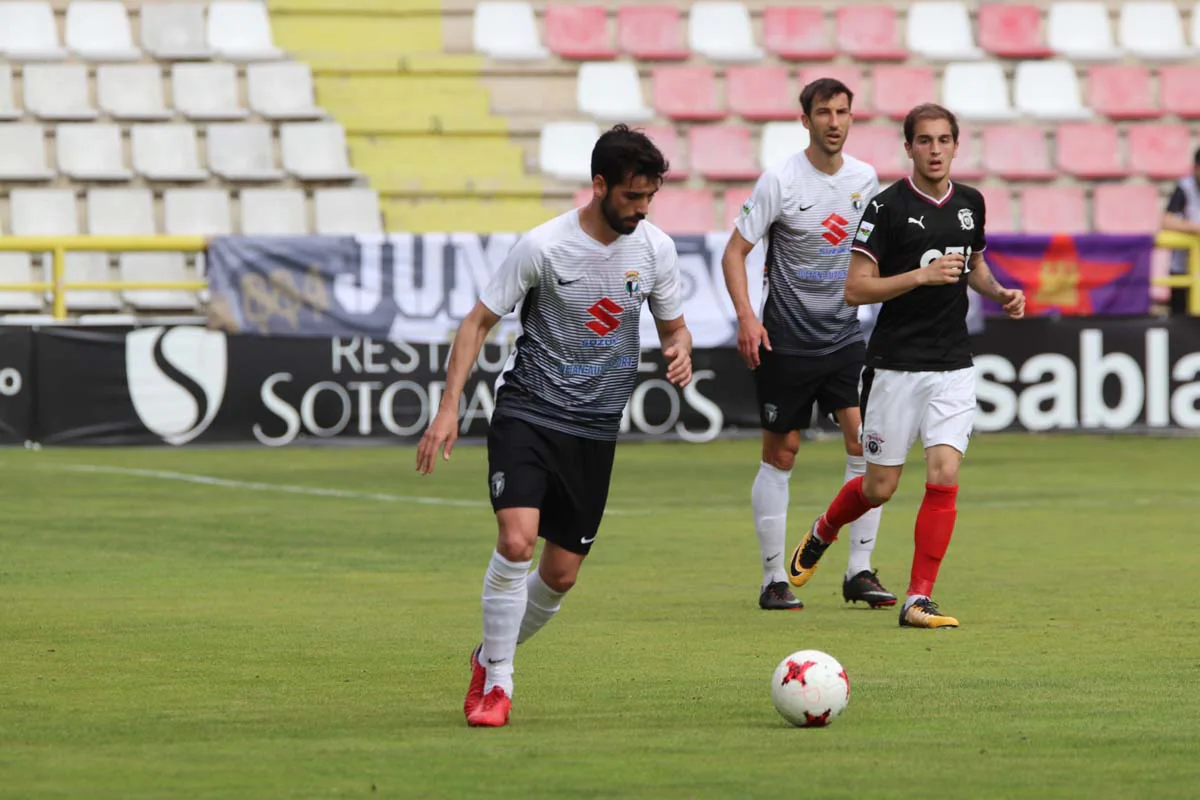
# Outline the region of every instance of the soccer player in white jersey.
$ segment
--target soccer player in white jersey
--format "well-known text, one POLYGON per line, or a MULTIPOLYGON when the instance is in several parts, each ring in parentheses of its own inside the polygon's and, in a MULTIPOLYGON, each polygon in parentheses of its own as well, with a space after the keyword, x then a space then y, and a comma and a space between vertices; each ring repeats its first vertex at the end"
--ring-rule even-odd
MULTIPOLYGON (((811 135, 807 148, 763 173, 742 210, 723 256, 724 277, 739 320, 738 351, 754 373, 762 433, 761 463, 750 494, 763 574, 758 604, 765 610, 803 609, 803 604, 789 589, 784 556, 790 480, 803 429, 809 427, 815 402, 822 414, 833 414, 842 430, 847 456, 845 480, 864 474, 866 467, 860 440, 859 381, 866 348, 855 310, 844 302, 844 285, 850 260, 851 241, 865 207, 879 189, 875 168, 842 152, 851 127, 853 92, 840 81, 824 78, 809 83, 801 92, 802 122, 811 135), (764 296, 761 321, 750 304, 746 274, 746 256, 764 236, 767 242, 764 296)), ((894 605, 897 598, 883 587, 870 565, 881 515, 875 510, 853 524, 848 567, 842 583, 845 601, 864 601, 872 608, 894 605)))
POLYGON ((570 211, 528 232, 513 248, 458 331, 451 352, 445 391, 438 411, 417 448, 417 470, 432 473, 439 451, 448 460, 455 439, 464 384, 490 328, 519 305, 522 329, 514 351, 497 382, 496 402, 488 436, 488 488, 500 531, 482 587, 483 640, 470 656, 471 678, 463 708, 470 726, 497 727, 507 724, 512 706, 514 650, 552 619, 595 540, 605 508, 617 436, 623 412, 634 387, 640 353, 639 317, 646 299, 654 315, 670 381, 683 388, 690 382, 692 338, 682 314, 681 286, 674 241, 644 218, 669 166, 660 152, 645 135, 618 124, 599 138, 592 153, 593 195, 588 206, 570 211), (537 538, 545 541, 538 567, 530 571, 537 538))

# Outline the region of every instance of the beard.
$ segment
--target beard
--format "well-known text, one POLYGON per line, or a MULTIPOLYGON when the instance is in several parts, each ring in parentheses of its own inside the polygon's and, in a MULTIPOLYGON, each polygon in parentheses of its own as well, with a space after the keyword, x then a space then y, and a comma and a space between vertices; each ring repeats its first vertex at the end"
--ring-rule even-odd
POLYGON ((601 204, 601 210, 607 224, 619 235, 629 235, 635 231, 639 222, 644 219, 644 215, 638 214, 628 217, 620 217, 608 194, 605 197, 601 204))

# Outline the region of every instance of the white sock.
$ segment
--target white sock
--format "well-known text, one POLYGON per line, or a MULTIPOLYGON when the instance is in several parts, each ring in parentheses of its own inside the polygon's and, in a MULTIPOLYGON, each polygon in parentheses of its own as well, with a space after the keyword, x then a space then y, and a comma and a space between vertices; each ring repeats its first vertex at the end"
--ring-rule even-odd
POLYGON ((902 609, 906 610, 914 604, 918 600, 929 600, 930 598, 924 595, 909 595, 906 600, 902 609))
POLYGON ((787 580, 784 568, 784 551, 786 547, 786 525, 789 500, 789 482, 791 471, 780 470, 762 461, 752 487, 751 495, 756 534, 759 542, 763 572, 763 587, 771 583, 787 580))
MULTIPOLYGON (((850 578, 862 571, 871 571, 871 555, 875 546, 881 519, 882 507, 876 507, 849 525, 850 538, 849 559, 845 577, 850 578)), ((866 473, 866 464, 864 456, 847 456, 845 475, 845 482, 866 473)))
POLYGON ((527 596, 526 607, 520 623, 517 645, 524 643, 549 622, 559 609, 566 592, 558 592, 550 588, 541 577, 538 569, 534 569, 526 578, 527 596))
POLYGON ((483 647, 479 659, 486 669, 487 677, 484 689, 486 695, 496 684, 502 687, 511 699, 513 691, 513 659, 522 618, 527 604, 526 576, 532 561, 512 562, 494 551, 484 581, 482 595, 483 621, 483 647))

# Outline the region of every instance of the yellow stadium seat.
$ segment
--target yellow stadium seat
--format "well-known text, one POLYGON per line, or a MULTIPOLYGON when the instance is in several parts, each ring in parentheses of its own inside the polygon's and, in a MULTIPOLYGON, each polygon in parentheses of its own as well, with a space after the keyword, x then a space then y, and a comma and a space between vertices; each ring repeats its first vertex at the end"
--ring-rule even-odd
POLYGON ((466 231, 484 233, 509 232, 522 232, 543 222, 572 207, 569 201, 552 204, 533 199, 504 199, 491 201, 476 199, 440 199, 415 201, 401 200, 387 200, 383 206, 388 231, 439 232, 466 231))

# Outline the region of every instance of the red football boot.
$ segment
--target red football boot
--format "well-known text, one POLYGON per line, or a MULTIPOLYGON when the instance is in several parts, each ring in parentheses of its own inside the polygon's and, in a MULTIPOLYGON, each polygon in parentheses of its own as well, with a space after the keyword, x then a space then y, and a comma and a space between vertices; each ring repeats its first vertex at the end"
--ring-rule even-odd
POLYGON ((469 686, 464 702, 464 714, 469 719, 471 714, 478 706, 483 698, 483 692, 486 680, 486 670, 478 660, 483 644, 479 644, 472 652, 470 658, 471 678, 469 686))
POLYGON ((494 686, 491 691, 484 695, 481 702, 467 718, 468 724, 473 727, 501 727, 508 724, 512 703, 502 686, 494 686))

